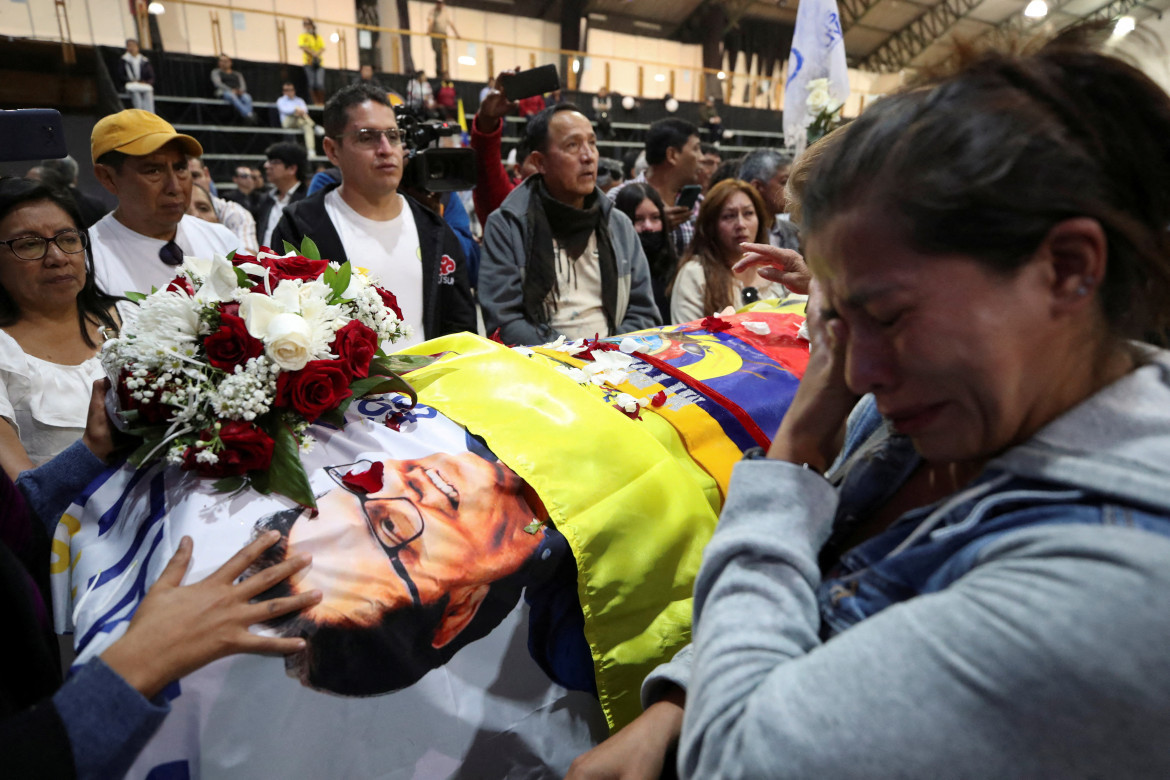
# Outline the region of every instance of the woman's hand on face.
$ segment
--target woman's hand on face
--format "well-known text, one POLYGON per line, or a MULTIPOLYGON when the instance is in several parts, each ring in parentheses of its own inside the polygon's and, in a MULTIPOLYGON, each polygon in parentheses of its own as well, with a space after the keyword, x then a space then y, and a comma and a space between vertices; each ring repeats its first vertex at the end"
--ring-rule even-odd
POLYGON ((769 457, 796 463, 806 463, 822 472, 832 463, 842 446, 845 424, 849 414, 860 398, 848 388, 845 379, 846 347, 849 332, 844 321, 828 310, 828 301, 820 282, 814 279, 810 282, 807 318, 811 341, 809 362, 796 394, 769 449, 769 457))
POLYGON ((574 759, 565 780, 658 780, 662 774, 667 756, 680 737, 684 711, 685 693, 678 691, 676 695, 665 698, 648 707, 638 718, 596 747, 574 759))
POLYGON ((808 294, 811 280, 811 274, 801 254, 793 250, 774 247, 768 244, 745 242, 740 245, 744 255, 732 268, 733 273, 738 273, 758 265, 757 274, 767 280, 780 283, 793 292, 799 294, 808 294))
POLYGON ((260 571, 237 583, 237 578, 267 549, 280 539, 279 533, 273 530, 255 539, 203 581, 185 586, 180 585, 191 560, 193 542, 185 536, 164 571, 141 602, 125 634, 100 656, 108 665, 147 698, 153 698, 165 685, 219 658, 238 653, 288 654, 305 649, 305 639, 263 636, 249 632, 249 626, 308 607, 321 600, 319 590, 252 604, 250 600, 309 565, 309 556, 297 556, 260 571))

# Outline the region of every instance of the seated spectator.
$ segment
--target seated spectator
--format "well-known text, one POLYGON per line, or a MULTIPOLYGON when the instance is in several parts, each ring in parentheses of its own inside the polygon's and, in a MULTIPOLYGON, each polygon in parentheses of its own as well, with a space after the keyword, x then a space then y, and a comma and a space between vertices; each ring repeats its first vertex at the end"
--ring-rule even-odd
POLYGON ((405 103, 416 115, 425 117, 433 115, 436 109, 433 90, 424 73, 420 68, 408 82, 406 90, 405 103))
POLYGON ((683 259, 671 291, 671 321, 678 323, 709 316, 730 307, 737 309, 760 299, 784 297, 788 292, 783 286, 760 276, 757 267, 751 267, 741 272, 734 272, 733 267, 744 257, 743 242, 767 243, 772 217, 763 200, 752 186, 740 180, 727 180, 717 184, 702 203, 691 250, 683 259))
POLYGON ((308 107, 303 98, 296 95, 295 86, 290 82, 284 82, 282 89, 282 94, 276 101, 282 127, 287 129, 300 128, 303 134, 305 148, 311 157, 316 155, 316 144, 315 139, 317 128, 316 124, 310 116, 308 107))
POLYGON ((39 180, 47 186, 66 192, 73 200, 81 217, 81 225, 87 229, 109 212, 109 208, 102 200, 81 190, 78 185, 79 177, 79 166, 70 155, 63 158, 42 160, 39 166, 39 180))
POLYGON ((516 102, 517 110, 520 117, 532 117, 544 110, 549 105, 543 96, 538 94, 520 100, 516 102))
POLYGON ((191 185, 188 157, 202 155, 203 149, 193 137, 178 133, 161 117, 136 109, 128 109, 97 121, 90 138, 96 179, 119 200, 115 210, 98 221, 90 230, 91 250, 97 283, 103 290, 147 292, 153 287, 165 286, 175 276, 175 266, 181 265, 185 255, 208 257, 239 249, 239 239, 228 229, 186 215, 191 185))
POLYGON ((221 97, 234 108, 242 120, 248 124, 255 125, 257 121, 254 115, 252 98, 247 91, 246 81, 242 73, 232 70, 232 60, 225 54, 221 54, 218 59, 218 65, 211 73, 211 78, 216 96, 221 97))
MULTIPOLYGON (((1169 354, 1135 340, 1166 331, 1170 284, 1168 224, 1170 101, 1160 87, 1128 64, 1077 48, 1066 38, 1030 56, 970 55, 953 74, 883 99, 846 127, 817 164, 804 192, 802 221, 816 274, 809 309, 814 346, 807 374, 764 459, 738 465, 696 585, 694 647, 646 681, 644 718, 606 744, 613 766, 659 761, 680 731, 679 776, 1160 777, 1170 772, 1163 736, 1169 727, 1170 663, 1162 650, 1170 636, 1160 600, 1134 596, 1165 590, 1170 542, 1170 508, 1165 499, 1169 354)), ((604 772, 597 753, 577 768, 604 772)))
POLYGON ((129 93, 134 108, 154 112, 154 84, 155 76, 150 61, 139 51, 139 42, 135 39, 131 38, 126 40, 126 50, 120 59, 115 75, 118 86, 129 93))
POLYGON ((373 65, 367 63, 360 66, 358 74, 353 77, 350 84, 367 83, 377 86, 381 86, 380 82, 375 77, 373 65))
POLYGON ((592 123, 569 103, 547 109, 529 122, 526 133, 537 173, 516 188, 487 220, 481 261, 479 294, 486 330, 508 344, 537 344, 553 341, 561 335, 578 338, 635 331, 661 322, 654 302, 648 263, 629 219, 596 188, 597 150, 592 123))
POLYGON ((453 120, 457 117, 458 111, 458 100, 455 88, 453 82, 448 79, 444 78, 439 89, 435 99, 435 104, 440 118, 449 121, 453 120))
POLYGON ((17 178, 0 180, 0 419, 0 467, 14 480, 23 471, 42 464, 80 438, 85 428, 87 402, 94 380, 105 376, 98 355, 105 331, 116 331, 120 320, 114 308, 119 298, 106 294, 95 282, 91 257, 87 254, 88 236, 70 199, 36 182, 17 178))
POLYGON ((237 187, 233 190, 227 190, 222 197, 226 200, 239 204, 253 214, 254 222, 255 211, 264 192, 262 187, 258 187, 253 179, 251 169, 246 165, 238 165, 233 172, 232 181, 237 187))
POLYGON ((656 304, 660 312, 671 312, 669 294, 679 263, 666 229, 665 206, 655 189, 644 183, 632 183, 621 191, 613 204, 631 219, 650 268, 652 284, 656 304))
POLYGON ((497 88, 497 80, 494 76, 489 78, 488 82, 481 90, 478 98, 479 104, 482 104, 490 93, 497 88))

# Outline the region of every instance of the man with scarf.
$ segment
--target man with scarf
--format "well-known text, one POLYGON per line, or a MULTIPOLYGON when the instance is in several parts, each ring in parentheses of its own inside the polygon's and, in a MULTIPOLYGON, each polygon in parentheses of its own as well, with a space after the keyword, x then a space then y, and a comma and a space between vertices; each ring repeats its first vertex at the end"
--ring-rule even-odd
POLYGON ((598 154, 591 122, 572 104, 559 104, 531 118, 525 135, 537 172, 515 189, 486 221, 478 291, 487 333, 507 344, 538 344, 553 341, 562 335, 574 339, 623 333, 658 325, 662 322, 653 297, 648 263, 630 219, 613 205, 596 186, 598 154))

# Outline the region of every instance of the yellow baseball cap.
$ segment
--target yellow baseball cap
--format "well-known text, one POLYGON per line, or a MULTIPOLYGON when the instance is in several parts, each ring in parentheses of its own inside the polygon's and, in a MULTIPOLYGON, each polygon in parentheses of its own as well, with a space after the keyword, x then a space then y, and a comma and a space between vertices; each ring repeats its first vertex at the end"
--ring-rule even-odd
POLYGON ((171 141, 178 139, 187 155, 199 156, 203 154, 202 146, 191 136, 178 133, 171 124, 155 114, 139 109, 128 109, 102 118, 95 124, 91 136, 91 157, 95 162, 108 151, 116 151, 132 156, 144 156, 152 153, 171 141))

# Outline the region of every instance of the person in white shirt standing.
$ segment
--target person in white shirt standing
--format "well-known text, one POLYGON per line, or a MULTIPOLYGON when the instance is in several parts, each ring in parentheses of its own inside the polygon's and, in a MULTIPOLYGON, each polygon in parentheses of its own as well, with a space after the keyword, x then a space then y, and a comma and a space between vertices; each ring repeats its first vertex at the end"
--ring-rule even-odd
POLYGON ((91 147, 95 176, 106 189, 118 198, 118 206, 89 229, 96 279, 102 289, 119 295, 129 291, 149 293, 152 287, 162 287, 174 278, 185 255, 205 257, 237 250, 240 241, 226 228, 185 214, 190 200, 192 184, 188 167, 188 155, 202 155, 202 147, 193 137, 177 133, 172 125, 156 115, 139 109, 128 109, 98 120, 91 134, 91 147))
POLYGON ((345 87, 333 95, 325 106, 323 147, 331 162, 342 171, 342 184, 318 192, 286 208, 271 240, 282 246, 286 240, 298 248, 306 235, 317 244, 322 258, 340 262, 350 261, 365 269, 396 295, 405 322, 413 328, 412 338, 396 342, 396 349, 449 333, 476 330, 476 314, 463 253, 455 234, 438 215, 398 191, 406 163, 402 137, 386 91, 374 85, 361 83, 345 87))

